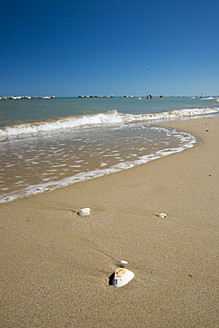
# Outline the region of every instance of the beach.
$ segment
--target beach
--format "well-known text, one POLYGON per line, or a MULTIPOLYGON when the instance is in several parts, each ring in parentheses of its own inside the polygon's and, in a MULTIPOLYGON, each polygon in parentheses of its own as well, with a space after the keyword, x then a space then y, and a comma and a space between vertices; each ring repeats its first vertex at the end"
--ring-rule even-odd
POLYGON ((174 128, 195 134, 202 139, 202 143, 190 149, 139 165, 127 170, 86 181, 0 205, 1 243, 1 327, 132 327, 205 327, 212 328, 217 326, 216 307, 216 269, 219 185, 218 116, 161 123, 162 126, 174 128), (109 284, 109 277, 119 266, 121 260, 128 261, 126 268, 134 272, 135 278, 128 284, 120 289, 109 284), (91 216, 79 217, 76 212, 85 206, 92 209, 91 216), (163 212, 168 216, 163 220, 156 215, 163 212))

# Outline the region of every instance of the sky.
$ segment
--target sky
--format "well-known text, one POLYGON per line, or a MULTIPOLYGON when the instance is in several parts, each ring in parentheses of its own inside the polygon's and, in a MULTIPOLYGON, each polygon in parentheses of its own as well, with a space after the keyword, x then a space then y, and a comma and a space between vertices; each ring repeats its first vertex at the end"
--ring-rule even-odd
POLYGON ((57 97, 87 95, 163 95, 219 95, 219 0, 185 0, 181 1, 175 0, 73 0, 46 0, 42 1, 8 0, 1 3, 1 11, 0 28, 1 34, 0 57, 0 96, 14 96, 23 95, 36 96, 53 95, 57 97))

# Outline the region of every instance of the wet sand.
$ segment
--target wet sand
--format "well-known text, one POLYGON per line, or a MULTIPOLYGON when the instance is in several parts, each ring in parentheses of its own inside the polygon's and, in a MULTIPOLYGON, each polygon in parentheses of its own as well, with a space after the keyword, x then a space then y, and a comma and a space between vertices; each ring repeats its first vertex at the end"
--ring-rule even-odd
POLYGON ((218 117, 210 117, 162 124, 196 134, 202 138, 203 143, 191 149, 124 171, 31 197, 0 205, 1 247, 1 327, 157 327, 216 327, 216 268, 219 185, 218 117), (121 260, 129 261, 127 268, 135 273, 134 279, 127 285, 121 288, 109 287, 109 277, 118 266, 121 260), (90 207, 93 211, 89 217, 80 217, 74 212, 82 207, 90 207), (167 213, 167 219, 160 219, 155 215, 161 212, 167 213))

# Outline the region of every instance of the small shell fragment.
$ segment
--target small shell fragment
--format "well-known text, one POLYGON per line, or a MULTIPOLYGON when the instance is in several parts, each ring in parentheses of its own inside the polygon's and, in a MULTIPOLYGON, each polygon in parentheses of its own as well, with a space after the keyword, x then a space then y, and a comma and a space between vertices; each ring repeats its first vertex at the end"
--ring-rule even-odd
POLYGON ((77 215, 82 216, 86 216, 90 215, 91 209, 89 208, 84 208, 80 209, 77 213, 77 215))
POLYGON ((121 260, 121 264, 128 264, 128 262, 124 260, 121 260))
POLYGON ((163 213, 159 213, 157 216, 162 219, 166 218, 167 216, 167 214, 163 213))
POLYGON ((127 269, 123 268, 119 268, 114 272, 113 285, 118 288, 123 286, 129 283, 134 277, 134 273, 131 271, 127 269))

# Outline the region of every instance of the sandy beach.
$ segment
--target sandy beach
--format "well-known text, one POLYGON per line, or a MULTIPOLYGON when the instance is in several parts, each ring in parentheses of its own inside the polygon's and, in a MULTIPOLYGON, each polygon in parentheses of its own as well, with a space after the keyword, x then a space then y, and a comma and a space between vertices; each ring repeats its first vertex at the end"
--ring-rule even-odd
POLYGON ((153 328, 164 327, 204 327, 213 328, 217 326, 216 268, 219 188, 219 150, 218 146, 219 134, 219 117, 211 117, 163 123, 162 125, 194 133, 202 139, 202 143, 194 148, 147 163, 128 170, 76 184, 63 188, 0 205, 1 249, 1 313, 0 326, 4 328, 25 327, 57 328, 62 327, 145 327, 153 328), (109 285, 109 278, 122 260, 128 261, 127 268, 134 272, 135 278, 121 289, 109 285), (83 207, 91 207, 92 213, 87 217, 80 217, 75 212, 83 207), (156 216, 161 212, 168 214, 164 220, 156 216))

